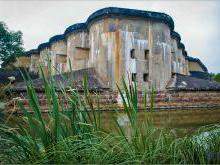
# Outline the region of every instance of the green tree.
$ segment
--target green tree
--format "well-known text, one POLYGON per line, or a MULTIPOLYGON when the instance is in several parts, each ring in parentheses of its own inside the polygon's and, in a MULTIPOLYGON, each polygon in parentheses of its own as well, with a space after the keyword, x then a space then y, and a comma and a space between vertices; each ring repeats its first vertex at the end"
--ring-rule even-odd
POLYGON ((214 77, 214 81, 218 82, 219 84, 220 82, 220 73, 217 73, 214 77))
POLYGON ((20 55, 24 53, 23 43, 22 36, 22 32, 20 31, 10 31, 7 26, 4 22, 0 22, 0 64, 1 62, 3 67, 9 63, 10 62, 15 60, 15 57, 20 55))
POLYGON ((210 80, 214 80, 215 74, 216 73, 211 73, 213 72, 209 73, 209 77, 212 79, 210 80))

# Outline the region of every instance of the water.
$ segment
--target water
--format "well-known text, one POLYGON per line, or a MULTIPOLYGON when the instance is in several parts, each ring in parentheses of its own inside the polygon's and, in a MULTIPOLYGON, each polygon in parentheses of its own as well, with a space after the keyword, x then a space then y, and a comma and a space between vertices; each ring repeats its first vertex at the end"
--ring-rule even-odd
MULTIPOLYGON (((191 134, 193 132, 198 128, 202 126, 205 126, 211 124, 215 124, 220 123, 220 109, 208 109, 202 108, 204 109, 190 109, 182 110, 184 109, 172 110, 157 110, 152 112, 141 110, 138 113, 138 117, 140 124, 147 121, 151 121, 154 126, 158 128, 162 128, 169 129, 175 134, 178 136, 181 135, 191 134)), ((101 111, 97 112, 100 116, 101 121, 100 122, 103 128, 110 132, 116 130, 115 119, 123 126, 125 126, 129 124, 128 119, 125 113, 121 111, 120 111, 119 115, 113 111, 107 111, 109 110, 105 111, 101 111)), ((16 115, 12 115, 8 122, 13 125, 14 125, 14 123, 19 121, 22 122, 21 117, 22 119, 22 116, 16 115)), ((4 116, 4 121, 8 120, 8 116, 4 116)), ((48 115, 44 114, 44 118, 48 115)))

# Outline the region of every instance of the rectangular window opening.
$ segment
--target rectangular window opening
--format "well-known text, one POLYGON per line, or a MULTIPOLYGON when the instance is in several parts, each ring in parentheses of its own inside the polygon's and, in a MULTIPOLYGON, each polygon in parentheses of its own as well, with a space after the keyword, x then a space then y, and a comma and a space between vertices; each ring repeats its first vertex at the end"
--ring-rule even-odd
POLYGON ((149 50, 147 48, 145 51, 145 55, 144 53, 145 57, 145 60, 149 60, 149 50))
POLYGON ((130 51, 130 55, 131 59, 135 59, 135 49, 133 49, 130 51))
POLYGON ((132 73, 132 81, 136 81, 137 74, 136 73, 132 73))
POLYGON ((148 81, 148 77, 149 77, 147 73, 144 73, 143 76, 143 81, 146 82, 148 81))

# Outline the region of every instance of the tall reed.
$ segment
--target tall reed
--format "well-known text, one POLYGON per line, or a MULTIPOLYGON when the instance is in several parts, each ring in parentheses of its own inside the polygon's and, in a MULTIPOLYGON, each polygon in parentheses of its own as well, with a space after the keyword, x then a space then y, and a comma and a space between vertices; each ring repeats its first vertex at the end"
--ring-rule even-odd
MULTIPOLYGON (((214 131, 213 135, 208 138, 203 137, 198 140, 201 130, 190 136, 186 136, 179 138, 175 137, 170 131, 156 128, 150 121, 140 122, 138 115, 138 92, 136 82, 133 82, 128 85, 123 77, 120 88, 117 84, 119 94, 122 99, 124 112, 128 119, 128 124, 122 126, 115 117, 114 119, 118 132, 109 132, 103 129, 100 116, 94 104, 94 99, 88 88, 88 81, 85 75, 82 85, 84 89, 83 93, 79 93, 78 91, 71 89, 67 92, 65 88, 60 88, 61 93, 56 92, 55 83, 52 77, 46 78, 41 68, 42 79, 43 79, 46 98, 49 112, 43 116, 37 95, 32 80, 28 77, 24 79, 27 87, 27 91, 29 99, 28 103, 31 108, 31 113, 18 101, 19 106, 23 113, 23 117, 24 126, 17 122, 15 126, 10 126, 6 123, 1 125, 0 130, 2 137, 0 140, 4 147, 0 149, 0 161, 3 163, 42 163, 49 164, 72 163, 110 164, 117 163, 128 164, 133 163, 160 164, 167 164, 169 163, 178 164, 220 163, 218 159, 209 159, 208 154, 214 152, 219 152, 220 145, 219 140, 219 132, 214 131), (64 97, 68 102, 66 107, 60 100, 64 97), (206 147, 200 145, 201 141, 210 144, 206 147)), ((153 90, 150 97, 151 109, 153 106, 153 90)), ((216 130, 219 129, 219 124, 214 127, 208 127, 208 129, 216 130)), ((147 101, 147 95, 145 91, 144 97, 147 101)), ((114 113, 122 113, 116 109, 114 113)))

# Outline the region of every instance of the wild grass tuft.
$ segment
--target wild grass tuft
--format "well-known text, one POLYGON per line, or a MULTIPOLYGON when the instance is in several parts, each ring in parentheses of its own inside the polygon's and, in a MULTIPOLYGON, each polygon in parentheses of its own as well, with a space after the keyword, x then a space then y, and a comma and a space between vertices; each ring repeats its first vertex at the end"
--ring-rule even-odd
MULTIPOLYGON (((172 132, 156 128, 150 121, 140 122, 138 115, 138 94, 136 81, 128 85, 123 77, 121 87, 117 86, 123 105, 123 113, 128 119, 128 123, 124 126, 116 119, 114 119, 118 132, 109 132, 105 130, 100 123, 101 119, 97 109, 94 104, 94 99, 88 88, 88 81, 86 76, 83 81, 83 94, 73 89, 67 92, 64 88, 60 89, 61 93, 56 92, 55 83, 52 77, 46 78, 41 68, 42 78, 44 82, 45 93, 49 112, 43 115, 41 109, 37 95, 32 80, 24 77, 27 88, 31 113, 23 106, 21 102, 18 102, 20 108, 23 112, 23 126, 18 121, 15 126, 10 126, 6 123, 1 125, 0 129, 1 137, 1 143, 4 144, 0 151, 0 162, 13 164, 22 163, 69 164, 81 163, 92 164, 131 164, 135 163, 154 164, 191 164, 220 163, 219 159, 212 158, 209 154, 215 153, 219 153, 220 145, 219 134, 219 125, 212 126, 199 131, 192 135, 179 138, 175 137, 172 132), (210 136, 201 136, 201 133, 208 130, 210 136), (62 104, 62 96, 67 100, 67 105, 62 104)), ((151 111, 153 107, 153 89, 150 99, 151 111)), ((144 94, 144 99, 147 100, 147 91, 144 94)), ((117 114, 122 113, 116 109, 117 114)), ((146 100, 145 108, 147 104, 146 100)))

